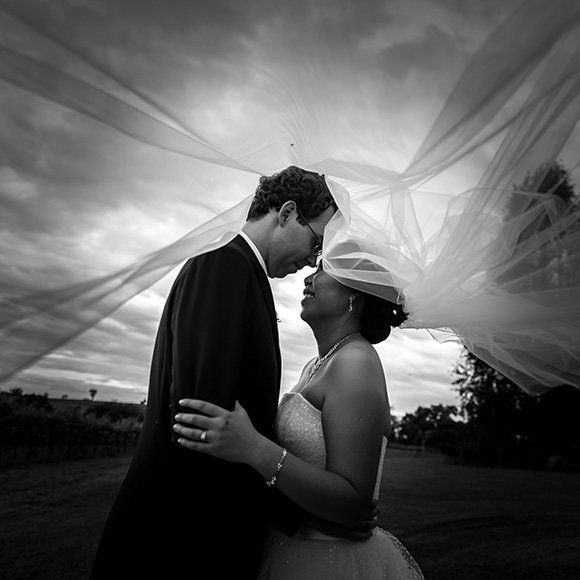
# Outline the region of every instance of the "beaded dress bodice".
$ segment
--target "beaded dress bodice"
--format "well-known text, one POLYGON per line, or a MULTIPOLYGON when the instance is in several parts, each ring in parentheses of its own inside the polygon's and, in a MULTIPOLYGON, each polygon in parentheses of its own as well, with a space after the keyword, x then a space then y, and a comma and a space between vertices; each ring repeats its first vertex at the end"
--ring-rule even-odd
MULTIPOLYGON (((364 541, 353 541, 349 538, 330 536, 307 524, 291 538, 273 527, 266 543, 265 554, 258 580, 292 580, 310 578, 318 580, 417 580, 424 580, 418 565, 400 542, 393 535, 379 527, 375 527, 370 537, 364 541)), ((322 423, 322 413, 298 392, 285 394, 281 399, 275 423, 277 442, 287 448, 288 452, 323 470, 326 466, 326 448, 322 423)), ((386 442, 384 438, 375 492, 377 498, 386 442)))
MULTIPOLYGON (((326 465, 326 449, 322 424, 321 412, 299 393, 287 393, 281 398, 275 423, 276 441, 294 455, 315 466, 324 469, 326 465)), ((377 476, 374 496, 378 498, 384 453, 387 441, 384 437, 381 459, 377 476)))

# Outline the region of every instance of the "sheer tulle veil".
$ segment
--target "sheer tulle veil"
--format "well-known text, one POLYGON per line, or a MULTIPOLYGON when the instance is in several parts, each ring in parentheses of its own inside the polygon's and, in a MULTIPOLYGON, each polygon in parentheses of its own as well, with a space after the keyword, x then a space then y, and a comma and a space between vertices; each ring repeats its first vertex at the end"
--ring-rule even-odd
MULTIPOLYGON (((404 304, 410 316, 403 328, 427 328, 439 340, 456 339, 532 395, 565 383, 580 387, 580 234, 577 215, 541 185, 555 161, 575 171, 580 147, 576 127, 580 111, 580 6, 576 0, 508 2, 509 8, 488 38, 464 43, 473 54, 453 86, 440 88, 447 96, 434 120, 418 119, 409 125, 408 135, 424 135, 411 159, 389 161, 378 144, 406 143, 405 127, 387 123, 383 113, 398 106, 386 89, 384 53, 390 34, 367 26, 368 35, 360 36, 360 19, 372 22, 372 11, 386 9, 382 2, 258 3, 215 3, 200 16, 197 2, 138 2, 123 0, 76 2, 0 1, 0 76, 6 89, 2 101, 15 116, 2 116, 3 135, 33 127, 35 137, 56 139, 51 147, 75 147, 74 141, 59 141, 54 135, 83 119, 98 138, 121 144, 130 159, 145 158, 161 165, 147 196, 131 200, 135 207, 172 194, 162 186, 162 174, 185 175, 189 181, 188 208, 196 208, 192 231, 135 261, 104 271, 99 260, 79 267, 84 275, 66 286, 26 269, 7 232, 3 241, 14 259, 2 262, 7 287, 0 302, 2 349, 0 373, 5 380, 102 320, 188 258, 229 242, 243 226, 252 193, 245 185, 292 164, 324 174, 340 208, 325 230, 324 268, 345 284, 404 304), (31 112, 33 103, 53 102, 56 118, 43 119, 31 112), (38 276, 37 293, 23 292, 18 280, 38 276), (259 8, 260 21, 251 19, 259 8)), ((95 168, 89 183, 78 182, 76 202, 90 207, 115 202, 114 188, 123 186, 120 170, 99 186, 98 151, 90 151, 95 168)), ((3 165, 3 197, 15 205, 31 194, 18 180, 25 162, 9 155, 3 165)), ((44 200, 56 211, 64 201, 51 185, 50 163, 35 157, 34 174, 45 178, 44 200)), ((21 140, 21 156, 34 149, 35 143, 21 140)))

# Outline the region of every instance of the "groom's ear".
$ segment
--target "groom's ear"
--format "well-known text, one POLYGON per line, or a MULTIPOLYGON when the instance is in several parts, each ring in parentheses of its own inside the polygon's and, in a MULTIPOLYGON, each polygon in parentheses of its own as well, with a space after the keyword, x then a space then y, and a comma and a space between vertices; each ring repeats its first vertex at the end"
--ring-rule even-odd
POLYGON ((282 205, 278 213, 278 224, 280 227, 284 227, 288 221, 290 217, 296 210, 296 202, 289 200, 282 205))

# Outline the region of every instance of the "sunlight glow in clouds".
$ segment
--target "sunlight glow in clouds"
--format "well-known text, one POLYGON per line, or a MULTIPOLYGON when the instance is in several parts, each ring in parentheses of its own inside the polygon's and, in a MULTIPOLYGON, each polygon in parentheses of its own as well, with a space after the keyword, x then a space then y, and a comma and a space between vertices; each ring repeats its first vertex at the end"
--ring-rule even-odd
MULTIPOLYGON (((333 103, 324 102, 312 113, 313 131, 324 131, 335 149, 328 154, 401 169, 406 165, 435 117, 471 53, 516 2, 493 0, 416 0, 313 3, 231 3, 224 7, 215 2, 174 1, 169 9, 182 11, 182 20, 168 13, 164 3, 142 2, 142 18, 176 27, 173 36, 156 35, 148 28, 141 36, 139 17, 135 23, 135 36, 123 40, 139 49, 128 62, 116 62, 119 38, 95 39, 95 52, 103 51, 129 79, 152 95, 171 96, 177 117, 203 123, 208 133, 201 136, 232 153, 260 144, 236 140, 231 127, 239 127, 245 136, 254 124, 272 128, 271 143, 284 143, 297 137, 276 131, 277 95, 245 92, 247 77, 259 79, 267 67, 252 58, 259 44, 276 35, 284 39, 286 51, 270 58, 283 59, 290 71, 304 63, 297 55, 319 54, 330 62, 343 58, 344 63, 325 89, 335 97, 333 103), (198 74, 192 78, 180 78, 179 71, 163 67, 163 52, 181 48, 186 39, 190 50, 182 54, 198 74), (368 54, 368 70, 353 70, 342 47, 346 38, 354 38, 368 54), (368 104, 381 111, 372 125, 365 121, 366 106, 351 89, 359 83, 364 88, 368 104), (361 127, 356 139, 346 144, 331 140, 342 124, 361 127), (316 32, 330 12, 336 25, 324 37, 316 32), (160 62, 155 79, 139 74, 160 62), (291 34, 301 26, 309 33, 299 37, 291 34), (239 80, 224 87, 225 77, 239 80)), ((239 192, 251 193, 256 186, 256 175, 240 176, 228 183, 217 180, 212 171, 191 171, 188 160, 156 151, 48 102, 2 84, 0 129, 4 158, 0 171, 0 242, 9 250, 12 262, 0 259, 1 296, 11 296, 11 288, 25 285, 31 293, 39 271, 48 287, 56 288, 115 270, 179 238, 205 218, 205 211, 188 202, 189 190, 220 192, 207 200, 207 217, 228 207, 239 192), (16 273, 9 264, 16 262, 24 268, 16 273)), ((51 396, 87 397, 90 387, 98 390, 97 399, 139 402, 146 398, 150 358, 160 313, 176 271, 122 307, 115 314, 20 375, 1 388, 21 387, 27 392, 47 393, 51 396)), ((426 332, 400 330, 378 348, 386 372, 392 406, 397 413, 412 411, 419 405, 455 402, 449 369, 458 361, 459 345, 436 343, 426 332)), ((316 354, 311 331, 299 318, 305 270, 288 279, 272 281, 278 310, 284 369, 281 390, 291 389, 304 363, 316 354)), ((71 27, 80 36, 91 38, 95 30, 81 11, 71 27)), ((461 190, 470 177, 465 173, 442 185, 443 191, 461 190)), ((293 149, 297 164, 308 145, 307 134, 293 149)), ((119 2, 119 18, 134 17, 124 13, 126 3, 119 2)))

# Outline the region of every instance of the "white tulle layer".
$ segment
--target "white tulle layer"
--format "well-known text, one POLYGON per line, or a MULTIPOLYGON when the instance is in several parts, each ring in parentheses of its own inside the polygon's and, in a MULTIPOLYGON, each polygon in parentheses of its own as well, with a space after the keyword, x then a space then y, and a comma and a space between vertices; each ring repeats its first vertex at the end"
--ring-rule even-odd
MULTIPOLYGON (((360 82, 360 114, 340 119, 341 70, 354 71, 348 85, 357 85, 357 71, 371 70, 380 84, 380 67, 347 26, 337 29, 330 18, 317 22, 318 53, 308 52, 309 30, 277 28, 283 20, 275 18, 281 7, 272 3, 272 31, 256 30, 241 51, 220 61, 221 85, 216 80, 215 95, 236 85, 241 107, 260 107, 260 117, 234 133, 219 129, 235 121, 235 112, 220 110, 216 101, 215 119, 196 117, 195 79, 199 71, 217 66, 216 55, 207 51, 205 29, 181 2, 135 4, 129 0, 50 6, 21 0, 1 2, 0 77, 12 86, 54 102, 134 139, 177 159, 187 158, 201 185, 189 202, 199 205, 201 218, 189 234, 117 272, 55 290, 24 294, 15 289, 1 304, 3 353, 0 372, 6 379, 105 317, 166 274, 185 259, 228 242, 243 225, 251 195, 226 195, 231 208, 223 212, 218 200, 238 176, 270 174, 292 164, 324 173, 340 209, 325 231, 324 268, 346 284, 403 303, 410 316, 404 328, 427 328, 440 340, 457 340, 532 394, 565 383, 580 385, 580 231, 575 215, 539 187, 553 163, 561 158, 571 170, 578 164, 576 125, 580 114, 580 5, 574 0, 524 2, 475 53, 410 163, 401 171, 380 160, 378 151, 354 152, 369 131, 387 136, 389 128, 381 126, 381 102, 366 103, 364 84, 360 82), (190 100, 165 100, 153 85, 137 81, 136 72, 161 69, 180 83, 190 100), (182 38, 172 35, 172 21, 192 15, 190 34, 182 38), (235 71, 242 52, 256 63, 252 76, 241 78, 235 71), (339 54, 326 55, 324 39, 343 35, 339 54), (62 22, 81 22, 81 16, 91 23, 91 34, 84 34, 80 25, 63 32, 62 22), (111 46, 109 54, 99 49, 103 37, 111 46), (286 61, 290 43, 294 62, 286 61)), ((212 38, 228 34, 212 21, 212 38)))

